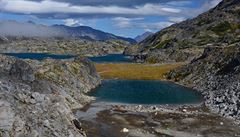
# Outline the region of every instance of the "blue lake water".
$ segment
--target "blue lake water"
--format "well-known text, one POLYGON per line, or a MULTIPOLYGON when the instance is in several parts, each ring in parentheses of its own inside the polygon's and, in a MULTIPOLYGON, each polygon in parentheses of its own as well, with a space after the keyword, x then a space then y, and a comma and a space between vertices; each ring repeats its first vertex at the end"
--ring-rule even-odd
POLYGON ((142 104, 183 104, 198 103, 202 101, 203 100, 201 95, 197 92, 179 85, 170 82, 156 81, 134 80, 104 80, 101 86, 95 89, 91 92, 88 94, 97 98, 97 100, 102 101, 120 103, 142 104))
MULTIPOLYGON (((58 59, 69 59, 74 57, 76 56, 70 55, 59 55, 55 54, 41 53, 2 53, 9 56, 12 56, 23 59, 29 59, 42 60, 47 58, 58 59)), ((110 54, 110 55, 95 57, 87 57, 91 60, 97 63, 119 63, 128 62, 132 62, 132 60, 129 56, 125 56, 121 54, 110 54)))
POLYGON ((75 57, 72 55, 59 55, 55 54, 41 53, 2 53, 9 56, 12 56, 23 59, 29 59, 42 60, 47 58, 56 59, 69 59, 75 57))
POLYGON ((110 55, 95 57, 89 57, 89 59, 95 62, 100 63, 123 63, 132 62, 132 60, 130 56, 126 56, 122 54, 108 54, 110 55))

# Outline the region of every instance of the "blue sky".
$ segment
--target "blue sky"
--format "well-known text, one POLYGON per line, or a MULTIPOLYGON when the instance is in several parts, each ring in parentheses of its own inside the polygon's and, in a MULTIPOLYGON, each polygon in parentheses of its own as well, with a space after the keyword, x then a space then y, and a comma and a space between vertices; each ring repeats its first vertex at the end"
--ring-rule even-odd
POLYGON ((21 22, 32 21, 38 24, 50 25, 57 24, 64 24, 70 26, 77 26, 81 25, 88 26, 107 32, 126 37, 134 37, 147 31, 156 32, 172 24, 180 22, 189 18, 193 18, 199 14, 204 12, 217 5, 222 0, 0 0, 0 20, 13 20, 21 22))

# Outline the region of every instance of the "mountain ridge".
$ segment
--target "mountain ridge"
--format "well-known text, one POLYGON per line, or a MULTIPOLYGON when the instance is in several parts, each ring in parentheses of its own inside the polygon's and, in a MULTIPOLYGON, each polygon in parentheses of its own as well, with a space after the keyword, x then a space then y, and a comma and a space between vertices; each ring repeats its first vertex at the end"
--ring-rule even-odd
POLYGON ((148 31, 144 33, 135 37, 134 39, 138 42, 140 42, 147 38, 148 37, 154 34, 153 32, 148 31))
POLYGON ((72 27, 64 25, 56 25, 48 26, 40 24, 37 24, 31 21, 32 22, 26 22, 22 23, 14 21, 1 21, 0 24, 0 28, 1 30, 0 35, 3 36, 13 36, 34 37, 44 37, 46 38, 51 37, 55 37, 76 38, 85 38, 89 40, 96 40, 100 41, 113 40, 121 40, 126 41, 130 43, 137 43, 134 39, 117 36, 113 34, 101 31, 88 26, 80 26, 72 27))

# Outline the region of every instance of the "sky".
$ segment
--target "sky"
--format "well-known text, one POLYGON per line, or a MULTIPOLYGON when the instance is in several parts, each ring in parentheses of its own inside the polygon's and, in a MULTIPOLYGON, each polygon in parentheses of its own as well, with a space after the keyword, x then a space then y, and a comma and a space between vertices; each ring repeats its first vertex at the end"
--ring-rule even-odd
POLYGON ((175 23, 181 22, 181 21, 192 18, 216 6, 221 0, 0 0, 0 21, 7 20, 14 20, 20 22, 32 21, 38 24, 48 25, 61 24, 69 26, 87 26, 117 35, 127 37, 133 38, 147 31, 156 32, 175 23))

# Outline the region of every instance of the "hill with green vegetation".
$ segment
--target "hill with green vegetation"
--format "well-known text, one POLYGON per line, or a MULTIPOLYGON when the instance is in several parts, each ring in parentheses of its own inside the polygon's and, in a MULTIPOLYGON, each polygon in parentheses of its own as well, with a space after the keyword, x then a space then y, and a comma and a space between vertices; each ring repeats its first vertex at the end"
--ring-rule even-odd
POLYGON ((227 46, 229 45, 240 42, 240 0, 224 0, 214 8, 205 13, 202 14, 195 18, 187 20, 177 24, 175 24, 158 32, 152 36, 144 40, 134 47, 129 48, 127 53, 142 56, 143 61, 152 62, 154 63, 159 62, 176 62, 189 61, 200 56, 202 54, 205 47, 227 46))

